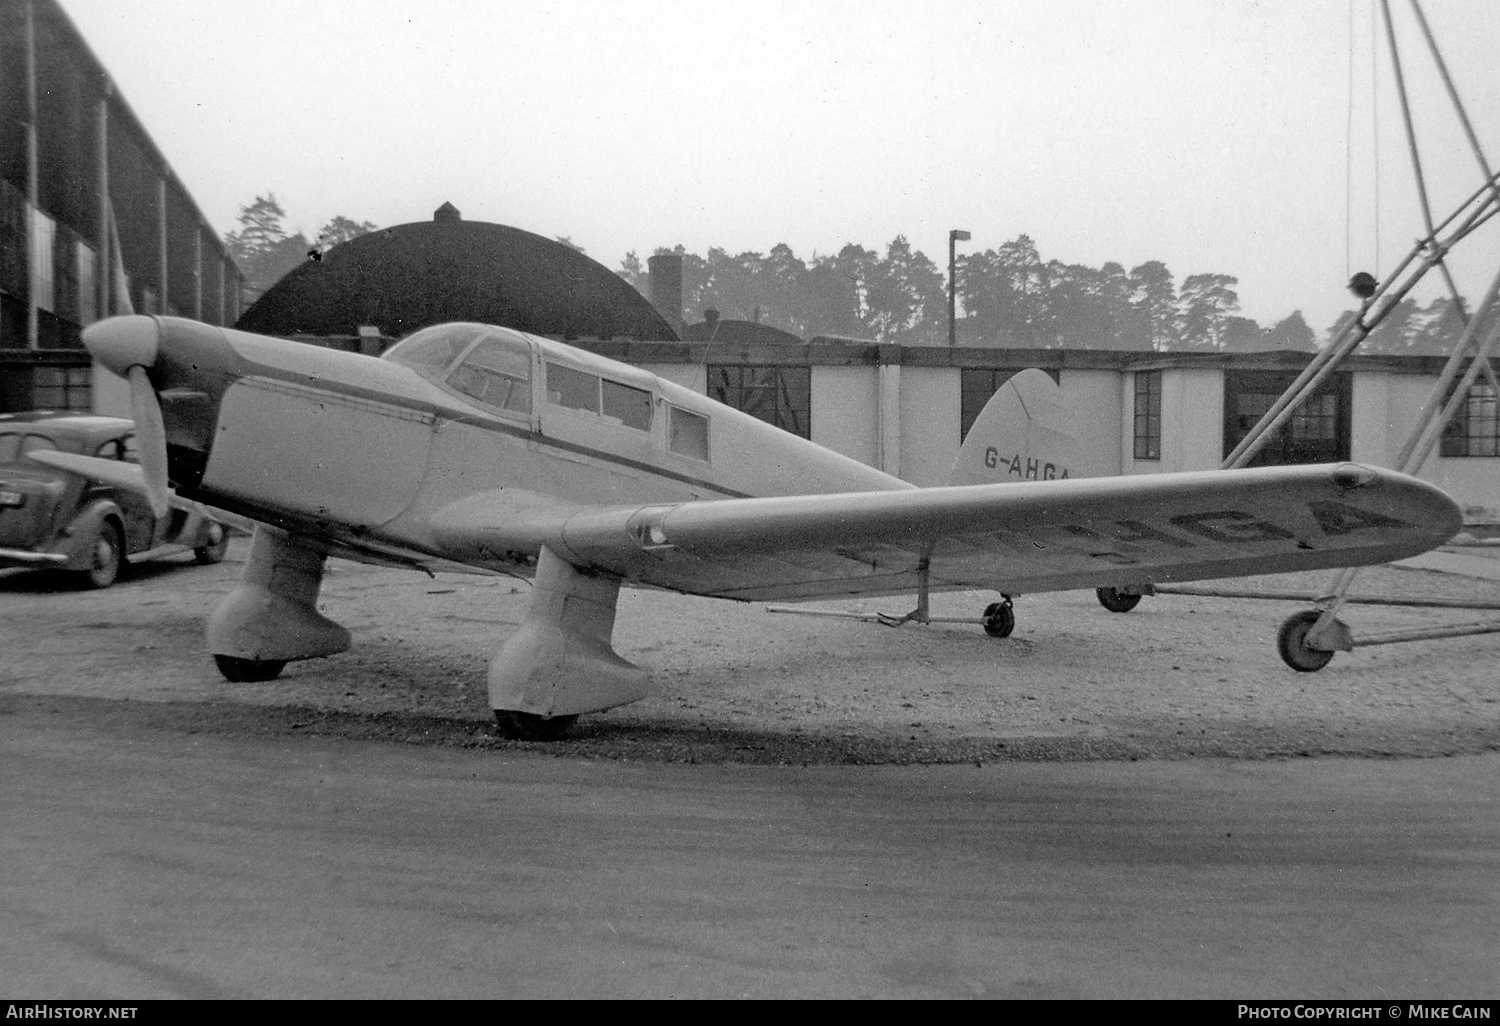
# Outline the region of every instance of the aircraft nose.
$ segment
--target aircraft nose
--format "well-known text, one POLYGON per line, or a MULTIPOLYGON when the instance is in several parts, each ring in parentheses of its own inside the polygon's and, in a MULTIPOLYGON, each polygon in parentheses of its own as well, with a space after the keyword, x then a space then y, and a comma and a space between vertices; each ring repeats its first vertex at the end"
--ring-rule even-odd
POLYGON ((81 336, 85 346, 96 359, 115 374, 126 377, 131 366, 151 368, 157 359, 160 342, 160 326, 154 317, 143 315, 127 315, 109 318, 95 323, 84 329, 81 336))

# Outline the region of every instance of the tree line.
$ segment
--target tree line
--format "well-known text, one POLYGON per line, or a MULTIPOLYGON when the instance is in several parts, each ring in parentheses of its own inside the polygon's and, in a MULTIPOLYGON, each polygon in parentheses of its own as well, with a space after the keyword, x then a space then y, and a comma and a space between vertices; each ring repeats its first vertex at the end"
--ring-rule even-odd
MULTIPOLYGON (((1172 350, 1315 349, 1316 336, 1298 311, 1267 330, 1239 313, 1236 278, 1223 274, 1196 274, 1178 284, 1162 261, 1148 261, 1128 271, 1115 261, 1098 268, 1043 259, 1033 239, 1023 234, 995 249, 963 254, 957 261, 958 345, 1163 351, 1172 350)), ((899 235, 880 254, 854 243, 805 263, 784 243, 765 254, 709 248, 706 259, 679 247, 655 251, 683 257, 684 308, 697 313, 712 307, 724 317, 756 320, 801 336, 834 335, 913 345, 947 345, 947 287, 945 271, 899 235)), ((645 292, 649 278, 634 251, 626 256, 618 273, 645 292)))
POLYGON ((288 233, 285 227, 286 213, 272 192, 268 193, 241 207, 237 220, 240 229, 226 233, 223 239, 226 249, 238 264, 245 279, 245 300, 251 303, 279 279, 306 260, 321 258, 322 253, 333 246, 376 230, 376 224, 336 215, 320 228, 315 240, 310 240, 301 232, 288 233))
MULTIPOLYGON (((1097 267, 1043 259, 1034 241, 1024 233, 997 248, 961 254, 957 261, 958 345, 1156 351, 1314 350, 1335 336, 1357 313, 1348 309, 1319 337, 1298 311, 1267 327, 1241 315, 1235 276, 1219 273, 1192 274, 1179 283, 1163 261, 1148 261, 1128 270, 1117 261, 1097 267)), ((946 272, 899 234, 881 253, 851 242, 834 254, 802 259, 784 242, 765 253, 710 247, 704 257, 678 246, 653 251, 682 257, 684 311, 691 322, 713 308, 721 317, 757 321, 805 338, 836 336, 924 346, 948 345, 946 272)), ((335 215, 312 238, 285 229, 286 213, 270 192, 239 209, 238 228, 223 239, 245 275, 248 302, 306 259, 319 259, 326 249, 377 229, 373 223, 335 215)), ((1456 302, 1441 296, 1424 305, 1407 298, 1396 305, 1360 348, 1367 353, 1441 354, 1451 350, 1463 327, 1456 302)), ((650 276, 643 261, 631 250, 616 273, 647 296, 650 276)), ((583 252, 570 238, 558 237, 557 242, 583 252)))
MULTIPOLYGON (((1347 310, 1319 337, 1298 310, 1268 327, 1241 315, 1236 276, 1219 273, 1193 273, 1179 283, 1163 261, 1148 261, 1128 270, 1116 261, 1096 267, 1043 259, 1033 239, 1023 234, 997 248, 962 254, 957 258, 957 345, 1155 351, 1314 350, 1340 332, 1357 311, 1347 310)), ((764 254, 709 248, 705 258, 678 246, 653 251, 683 257, 684 306, 690 322, 711 307, 723 317, 758 321, 806 338, 827 335, 927 346, 948 345, 947 283, 945 271, 899 235, 880 254, 855 244, 805 262, 783 243, 764 254)), ((1364 353, 1445 354, 1457 340, 1462 324, 1454 301, 1441 297, 1424 306, 1404 299, 1360 347, 1364 353)), ((649 294, 649 274, 636 252, 626 255, 618 273, 644 294, 649 294)))

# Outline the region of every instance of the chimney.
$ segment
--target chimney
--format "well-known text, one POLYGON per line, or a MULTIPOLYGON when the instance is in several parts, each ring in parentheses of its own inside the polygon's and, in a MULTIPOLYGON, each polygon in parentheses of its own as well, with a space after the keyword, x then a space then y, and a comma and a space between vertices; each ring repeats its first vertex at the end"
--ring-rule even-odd
POLYGON ((456 222, 461 220, 461 215, 458 209, 450 202, 446 202, 435 210, 433 219, 437 222, 456 222))
POLYGON ((684 333, 683 312, 682 256, 674 254, 652 255, 648 260, 650 297, 651 303, 672 328, 680 339, 684 333))

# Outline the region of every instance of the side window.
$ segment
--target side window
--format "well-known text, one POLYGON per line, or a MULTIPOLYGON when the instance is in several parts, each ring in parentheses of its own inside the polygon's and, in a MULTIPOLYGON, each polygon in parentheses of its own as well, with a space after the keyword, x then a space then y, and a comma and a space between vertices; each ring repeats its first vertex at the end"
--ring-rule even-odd
POLYGON ((510 413, 529 414, 531 410, 531 370, 529 350, 522 345, 499 339, 485 339, 473 348, 448 377, 447 384, 457 391, 489 407, 510 413))
POLYGON ((606 379, 602 380, 603 414, 620 420, 624 426, 645 431, 650 431, 652 415, 652 401, 651 392, 606 379))
POLYGON ((140 463, 139 452, 139 445, 137 437, 134 433, 126 435, 123 439, 123 458, 126 462, 135 463, 140 463))
POLYGON ((546 363, 547 401, 556 406, 598 414, 618 420, 624 427, 650 432, 653 415, 652 392, 550 361, 546 363))
POLYGON ((99 458, 111 460, 123 460, 123 448, 121 439, 112 439, 101 444, 96 451, 94 455, 99 458))
POLYGON ((556 405, 596 413, 600 413, 600 379, 595 375, 554 363, 548 362, 546 366, 548 401, 556 405))
POLYGON ((23 437, 21 445, 21 456, 33 452, 58 450, 59 446, 50 439, 40 435, 28 434, 23 437))
POLYGON ((674 453, 707 462, 709 461, 709 418, 674 406, 669 408, 669 450, 674 453))

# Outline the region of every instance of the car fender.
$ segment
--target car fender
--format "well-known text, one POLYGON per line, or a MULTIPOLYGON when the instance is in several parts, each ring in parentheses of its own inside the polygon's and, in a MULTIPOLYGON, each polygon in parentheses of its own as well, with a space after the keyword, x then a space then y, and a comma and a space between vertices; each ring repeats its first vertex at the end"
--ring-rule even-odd
POLYGON ((79 512, 59 534, 50 551, 65 553, 68 558, 63 568, 70 570, 86 570, 92 563, 92 543, 102 525, 111 520, 123 536, 125 517, 119 506, 111 500, 96 500, 79 512))

